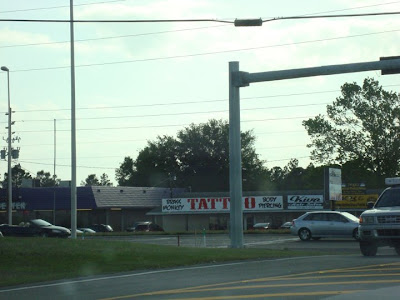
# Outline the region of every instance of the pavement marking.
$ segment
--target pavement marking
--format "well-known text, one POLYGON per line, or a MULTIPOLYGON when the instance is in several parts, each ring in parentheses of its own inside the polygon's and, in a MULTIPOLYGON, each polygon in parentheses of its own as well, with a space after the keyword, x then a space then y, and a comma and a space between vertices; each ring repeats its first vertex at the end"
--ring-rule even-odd
MULTIPOLYGON (((308 256, 306 257, 293 257, 274 259, 269 259, 254 261, 243 261, 230 263, 220 264, 216 264, 201 266, 186 267, 170 269, 164 269, 160 270, 148 271, 138 273, 134 273, 119 275, 114 275, 101 277, 80 279, 71 280, 59 282, 27 286, 5 289, 0 289, 0 294, 12 291, 17 291, 35 289, 44 288, 74 284, 81 283, 91 282, 114 279, 134 277, 153 274, 174 272, 186 270, 191 270, 212 268, 216 268, 228 266, 239 265, 253 263, 257 263, 269 261, 287 261, 302 258, 312 259, 314 256, 308 256)), ((332 256, 331 254, 326 256, 332 256)))
POLYGON ((265 245, 281 243, 289 241, 294 241, 300 239, 297 237, 295 238, 285 239, 281 239, 269 241, 255 242, 249 243, 245 243, 245 247, 247 245, 265 245))
MULTIPOLYGON (((346 275, 334 274, 341 271, 347 272, 350 271, 356 272, 363 271, 367 268, 378 267, 378 268, 396 266, 400 264, 400 263, 387 263, 389 264, 367 265, 369 266, 353 267, 321 271, 317 271, 302 273, 271 277, 261 278, 250 280, 246 280, 229 282, 177 289, 160 291, 156 291, 138 294, 133 294, 101 299, 102 300, 114 300, 130 298, 135 298, 148 296, 167 295, 190 293, 218 291, 243 290, 257 288, 298 287, 336 285, 390 283, 400 283, 400 279, 396 279, 376 280, 377 276, 384 278, 385 274, 370 274, 346 275), (326 279, 341 278, 371 277, 375 280, 358 280, 354 281, 326 282, 289 283, 271 284, 262 284, 243 286, 243 284, 249 284, 259 282, 284 281, 289 280, 306 280, 315 279, 316 277, 321 278, 328 278, 326 279), (316 276, 308 276, 304 277, 304 275, 314 275, 316 276)), ((220 299, 217 297, 205 298, 184 298, 187 299, 220 299)), ((400 276, 400 272, 395 274, 386 274, 387 277, 400 276)), ((283 296, 287 294, 268 294, 271 297, 283 296)), ((236 299, 236 296, 230 296, 225 299, 236 299)), ((306 295, 312 295, 306 292, 298 295, 308 296, 306 295)), ((297 295, 297 293, 290 293, 292 296, 297 295)), ((237 296, 241 300, 243 296, 237 296)), ((340 293, 343 291, 335 291, 340 293)), ((268 295, 263 293, 263 296, 268 295)), ((318 292, 323 294, 325 292, 318 292)))
MULTIPOLYGON (((243 295, 221 296, 206 297, 186 298, 184 299, 189 300, 214 300, 235 299, 251 299, 258 298, 275 297, 279 297, 302 296, 316 296, 333 295, 352 294, 350 293, 365 291, 363 290, 350 290, 348 291, 334 291, 312 292, 304 292, 282 293, 259 294, 243 295)), ((177 299, 169 299, 172 300, 179 300, 177 299)), ((181 300, 181 298, 178 299, 181 300)))

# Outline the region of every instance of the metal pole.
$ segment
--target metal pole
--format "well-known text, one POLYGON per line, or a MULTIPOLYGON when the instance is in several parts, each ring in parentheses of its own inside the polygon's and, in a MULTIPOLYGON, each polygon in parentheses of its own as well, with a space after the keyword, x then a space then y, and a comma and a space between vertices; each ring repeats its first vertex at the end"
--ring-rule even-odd
POLYGON ((242 185, 241 162, 241 146, 240 123, 240 100, 239 87, 233 85, 233 72, 239 72, 239 62, 230 62, 229 65, 229 140, 230 166, 229 170, 230 184, 230 228, 231 248, 243 248, 243 230, 242 223, 243 225, 242 200, 242 185))
MULTIPOLYGON (((54 167, 53 174, 54 184, 57 182, 55 182, 56 178, 56 119, 54 119, 54 167)), ((54 185, 53 189, 53 224, 57 223, 56 222, 56 194, 55 185, 54 185)))
POLYGON ((12 122, 11 117, 12 111, 10 103, 10 85, 9 74, 9 70, 6 66, 2 66, 0 70, 7 72, 7 76, 8 96, 8 221, 9 225, 12 225, 12 180, 11 159, 11 153, 12 151, 11 147, 12 140, 11 142, 11 137, 12 133, 11 128, 12 122))
POLYGON ((295 69, 274 71, 253 73, 242 72, 235 74, 236 84, 235 86, 247 86, 251 83, 260 82, 299 78, 326 75, 331 75, 338 74, 359 72, 377 70, 392 70, 400 68, 400 59, 389 59, 387 60, 347 64, 331 65, 316 67, 295 69))
POLYGON ((71 238, 76 239, 77 219, 77 205, 76 182, 76 127, 75 104, 75 71, 74 48, 74 29, 73 6, 73 0, 70 0, 70 35, 71 57, 71 238))
MULTIPOLYGON (((9 96, 8 105, 8 217, 9 225, 12 225, 12 174, 11 161, 12 155, 11 157, 12 149, 11 140, 12 136, 11 125, 12 123, 11 118, 12 110, 10 106, 10 98, 9 96)), ((8 76, 8 71, 7 73, 7 78, 8 76)))

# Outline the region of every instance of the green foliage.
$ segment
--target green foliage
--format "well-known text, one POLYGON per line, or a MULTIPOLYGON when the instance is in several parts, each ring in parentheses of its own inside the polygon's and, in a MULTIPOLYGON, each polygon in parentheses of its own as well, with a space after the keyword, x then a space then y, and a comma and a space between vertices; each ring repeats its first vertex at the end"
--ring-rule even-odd
POLYGON ((315 254, 311 252, 258 249, 221 249, 148 245, 137 243, 122 241, 97 240, 25 238, 10 238, 2 238, 0 245, 0 286, 8 286, 35 282, 65 279, 76 277, 132 271, 136 270, 166 268, 171 267, 205 263, 252 259, 300 256, 315 254))
MULTIPOLYGON (((28 172, 22 168, 20 164, 17 164, 13 166, 11 170, 13 186, 15 185, 17 186, 21 186, 23 178, 24 179, 32 179, 32 177, 29 172, 28 172)), ((2 183, 3 188, 7 188, 8 184, 8 172, 4 173, 4 179, 2 183)))
POLYGON ((91 174, 85 179, 86 180, 81 182, 81 186, 112 186, 112 184, 108 178, 108 175, 104 173, 103 173, 99 180, 96 174, 91 174))
POLYGON ((44 172, 44 170, 42 170, 37 172, 36 179, 39 179, 40 181, 40 187, 52 187, 58 185, 60 180, 59 179, 58 180, 56 175, 52 176, 51 175, 49 172, 44 172))
MULTIPOLYGON (((158 137, 156 141, 149 141, 147 146, 141 150, 135 162, 128 156, 116 171, 116 179, 120 185, 145 186, 168 186, 191 187, 191 191, 229 191, 229 124, 221 120, 211 120, 207 123, 197 125, 193 124, 179 131, 176 138, 169 136, 158 137)), ((268 180, 268 173, 255 151, 254 146, 255 137, 248 131, 241 134, 242 140, 242 165, 244 170, 243 177, 244 181, 243 190, 255 190, 264 188, 268 180)))
POLYGON ((313 149, 311 153, 313 160, 325 164, 338 164, 343 165, 348 162, 356 162, 358 169, 375 174, 379 177, 386 176, 395 176, 399 174, 400 146, 400 141, 398 137, 400 133, 400 103, 399 94, 383 90, 378 81, 367 77, 361 87, 354 83, 346 83, 341 88, 342 95, 331 105, 327 105, 327 116, 320 115, 302 122, 311 138, 312 143, 308 146, 313 149))
POLYGON ((323 178, 323 171, 324 167, 315 167, 312 163, 306 168, 298 167, 298 159, 292 159, 284 168, 278 167, 271 168, 270 175, 271 180, 274 185, 274 190, 295 190, 318 189, 323 189, 324 185, 323 178))

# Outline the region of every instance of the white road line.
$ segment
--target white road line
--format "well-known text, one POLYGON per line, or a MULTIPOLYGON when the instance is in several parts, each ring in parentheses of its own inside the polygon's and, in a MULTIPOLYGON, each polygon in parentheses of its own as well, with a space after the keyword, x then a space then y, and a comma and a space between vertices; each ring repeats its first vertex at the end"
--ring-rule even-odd
MULTIPOLYGON (((222 264, 190 267, 162 270, 148 271, 139 273, 119 275, 101 277, 84 279, 45 284, 34 285, 32 286, 19 287, 1 290, 0 289, 0 294, 14 291, 18 291, 35 289, 51 287, 58 286, 62 286, 79 283, 93 282, 98 281, 114 279, 123 278, 134 277, 153 274, 174 272, 178 271, 189 270, 203 269, 224 267, 228 266, 255 263, 259 264, 260 262, 275 261, 286 261, 298 259, 300 258, 305 259, 313 259, 313 256, 307 256, 305 257, 294 257, 274 259, 270 259, 254 261, 246 261, 231 263, 222 264)), ((326 255, 329 256, 338 256, 336 255, 326 255)))

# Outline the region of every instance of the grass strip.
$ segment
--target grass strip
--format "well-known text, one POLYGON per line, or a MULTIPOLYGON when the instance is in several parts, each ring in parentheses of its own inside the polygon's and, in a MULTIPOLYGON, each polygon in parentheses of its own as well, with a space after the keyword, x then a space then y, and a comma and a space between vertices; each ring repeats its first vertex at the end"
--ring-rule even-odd
POLYGON ((244 249, 198 248, 154 245, 143 244, 120 241, 68 239, 36 238, 16 238, 9 237, 0 239, 0 287, 78 277, 150 269, 156 269, 197 264, 244 260, 250 260, 309 255, 314 255, 319 253, 282 250, 254 249, 244 249))

